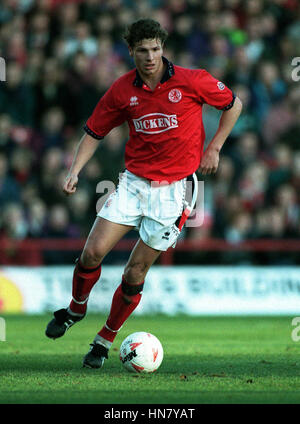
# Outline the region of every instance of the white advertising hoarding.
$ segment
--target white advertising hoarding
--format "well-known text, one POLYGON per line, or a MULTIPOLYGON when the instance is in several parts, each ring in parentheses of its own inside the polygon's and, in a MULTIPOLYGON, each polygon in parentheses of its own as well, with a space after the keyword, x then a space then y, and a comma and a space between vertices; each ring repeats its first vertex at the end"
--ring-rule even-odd
MULTIPOLYGON (((159 313, 174 315, 178 313, 183 313, 193 315, 285 315, 300 313, 300 267, 230 267, 176 266, 172 267, 162 266, 154 266, 150 270, 146 278, 142 300, 135 312, 136 314, 159 313)), ((36 314, 54 310, 68 306, 71 297, 73 266, 25 267, 13 267, 5 266, 0 268, 0 313, 21 312, 36 314)), ((89 299, 89 312, 109 312, 112 297, 115 290, 120 283, 124 268, 120 266, 103 266, 101 278, 94 287, 89 299)))

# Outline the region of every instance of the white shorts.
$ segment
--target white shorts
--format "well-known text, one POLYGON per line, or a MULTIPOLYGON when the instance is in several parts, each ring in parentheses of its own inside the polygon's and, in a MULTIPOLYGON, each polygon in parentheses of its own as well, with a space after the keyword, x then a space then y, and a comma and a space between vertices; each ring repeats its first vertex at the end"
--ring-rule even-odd
POLYGON ((135 175, 126 169, 120 176, 117 187, 109 196, 97 216, 104 218, 112 222, 118 223, 135 227, 139 232, 140 237, 145 244, 157 250, 166 251, 170 246, 175 247, 179 235, 184 224, 194 207, 197 197, 198 185, 197 179, 195 174, 170 184, 160 184, 135 175))

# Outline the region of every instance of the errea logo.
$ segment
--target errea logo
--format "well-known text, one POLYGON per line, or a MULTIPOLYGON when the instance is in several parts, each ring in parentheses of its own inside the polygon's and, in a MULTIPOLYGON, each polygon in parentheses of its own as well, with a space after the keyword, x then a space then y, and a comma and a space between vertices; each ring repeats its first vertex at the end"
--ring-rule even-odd
POLYGON ((139 105, 138 99, 137 96, 132 96, 130 99, 130 106, 135 106, 139 105))

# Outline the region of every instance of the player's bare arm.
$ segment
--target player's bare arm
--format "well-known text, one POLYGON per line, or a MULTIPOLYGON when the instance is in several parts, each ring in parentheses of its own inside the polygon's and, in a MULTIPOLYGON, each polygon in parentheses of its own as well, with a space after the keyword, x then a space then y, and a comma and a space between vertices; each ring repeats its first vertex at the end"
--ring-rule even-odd
POLYGON ((242 103, 240 99, 236 97, 232 108, 228 110, 223 112, 221 116, 218 129, 215 135, 207 147, 204 153, 198 170, 202 175, 206 175, 214 173, 217 171, 219 162, 219 154, 221 149, 223 145, 233 128, 242 110, 242 103))
POLYGON ((97 140, 89 135, 85 134, 80 141, 76 149, 72 164, 63 184, 63 189, 64 193, 68 195, 75 193, 78 181, 78 177, 79 173, 84 166, 93 155, 99 144, 100 140, 97 140))

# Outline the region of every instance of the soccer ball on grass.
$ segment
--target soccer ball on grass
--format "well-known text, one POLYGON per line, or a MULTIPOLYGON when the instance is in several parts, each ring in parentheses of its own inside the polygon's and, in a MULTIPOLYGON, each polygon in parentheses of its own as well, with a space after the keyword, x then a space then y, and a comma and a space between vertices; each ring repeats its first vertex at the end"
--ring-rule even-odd
POLYGON ((163 359, 163 349, 159 340, 153 335, 147 332, 135 332, 125 338, 120 347, 120 359, 124 367, 130 372, 149 373, 156 371, 161 364, 163 359))

